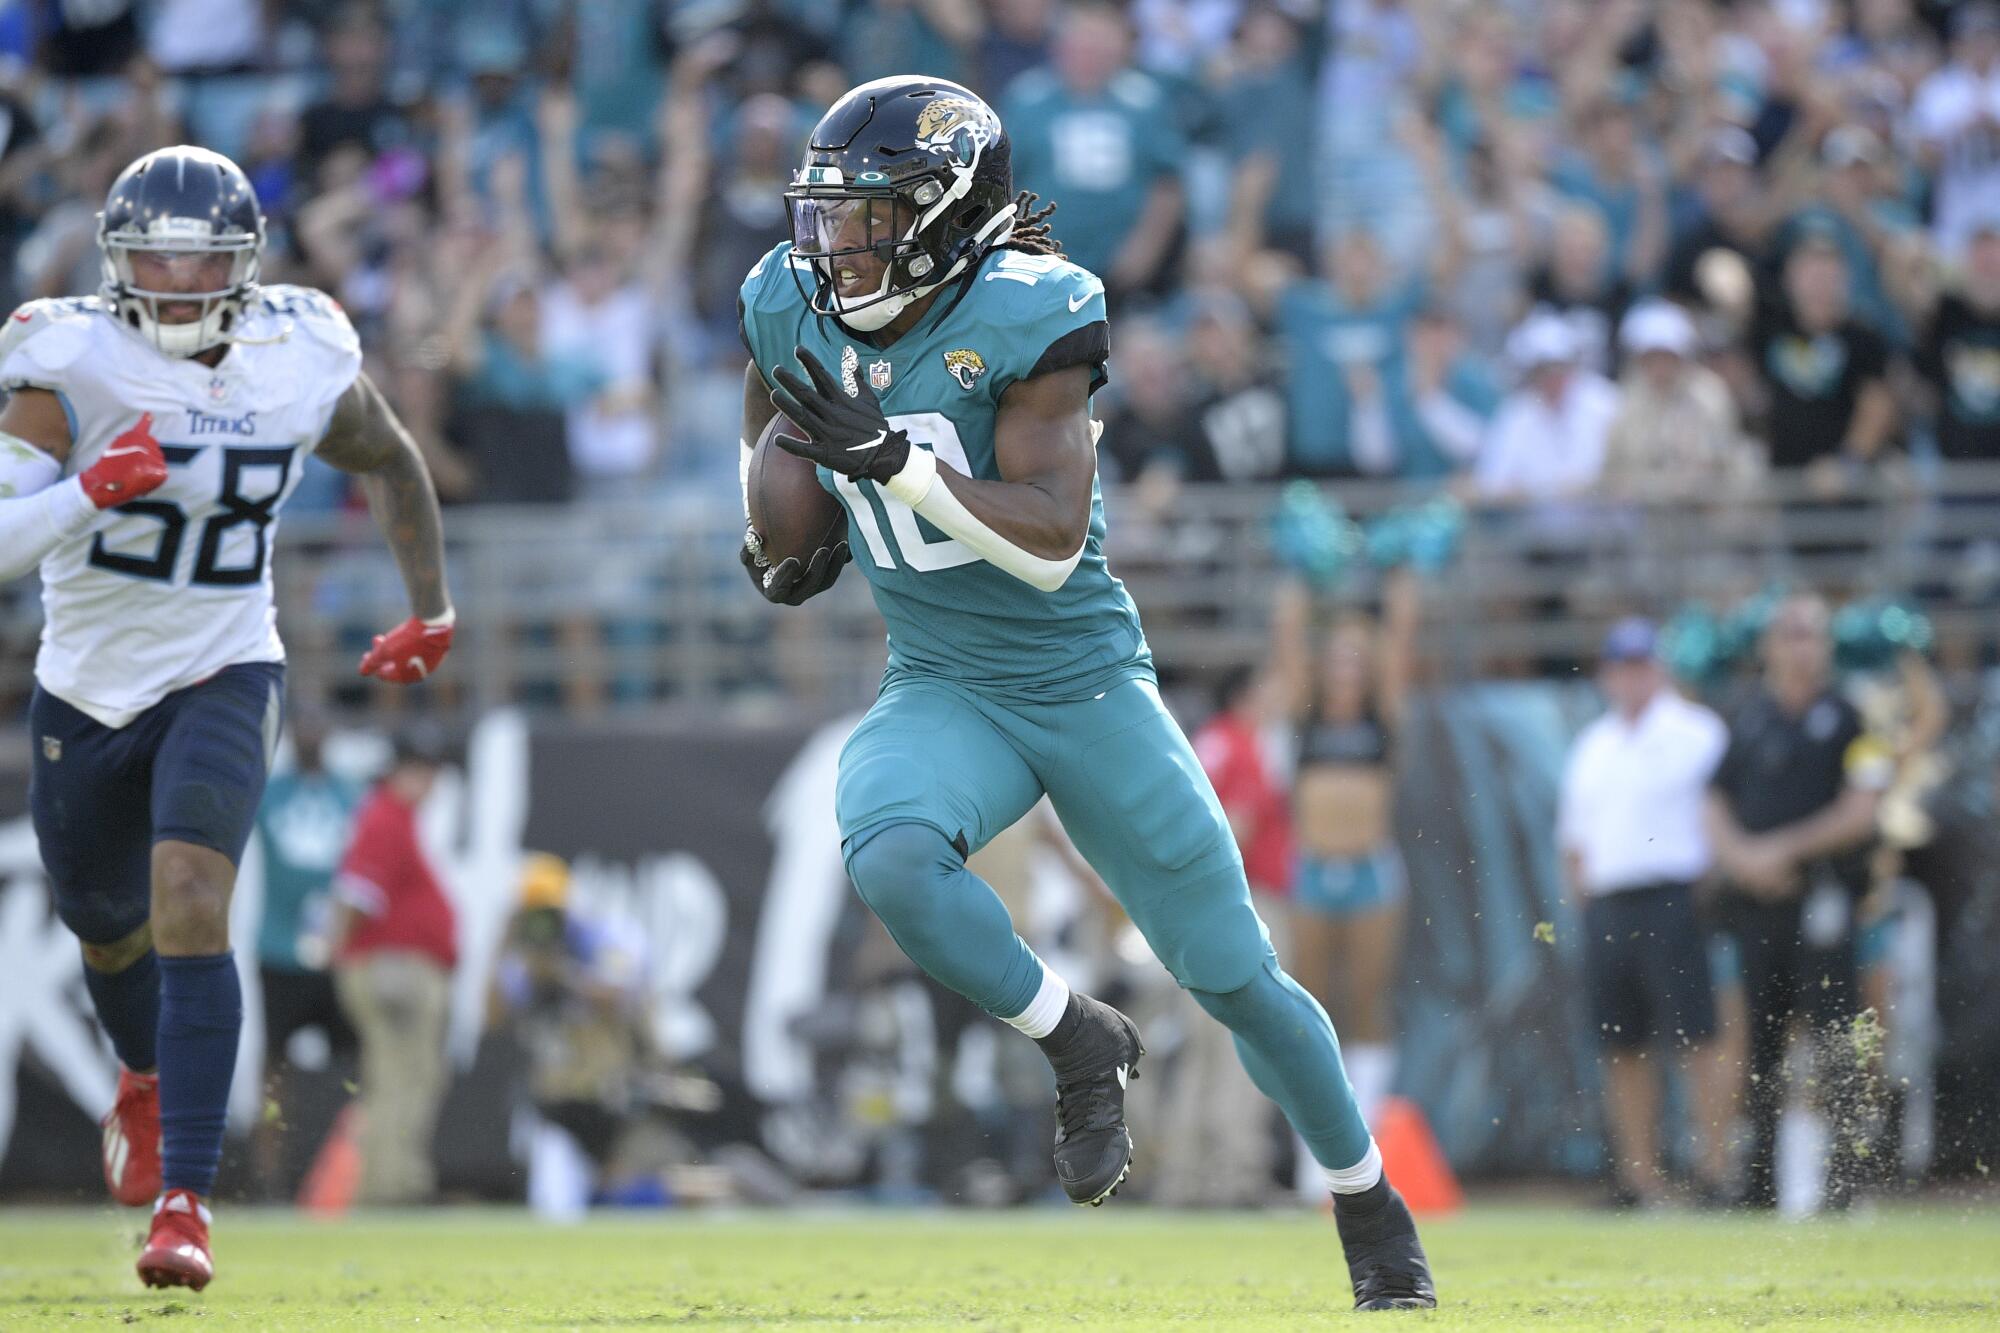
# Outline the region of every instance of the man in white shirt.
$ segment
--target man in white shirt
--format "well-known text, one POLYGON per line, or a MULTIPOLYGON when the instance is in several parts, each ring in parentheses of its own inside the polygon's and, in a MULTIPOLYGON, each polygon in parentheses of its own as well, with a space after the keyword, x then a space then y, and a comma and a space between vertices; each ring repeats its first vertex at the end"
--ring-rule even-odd
POLYGON ((1580 364, 1582 349, 1571 325, 1551 309, 1541 308, 1529 315, 1508 339, 1508 357, 1521 369, 1523 380, 1498 408, 1475 466, 1478 493, 1487 500, 1547 505, 1583 497, 1597 482, 1604 463, 1606 438, 1620 402, 1617 386, 1580 364))
POLYGON ((1952 61, 1928 77, 1917 89, 1909 120, 1921 161, 1936 183, 1933 239, 1946 260, 1961 258, 1980 215, 2000 203, 2000 6, 1985 0, 1956 5, 1952 18, 1952 61))
MULTIPOLYGON (((1706 945, 1696 914, 1694 884, 1709 873, 1713 861, 1703 819, 1708 783, 1728 744, 1727 728, 1712 712, 1675 694, 1656 656, 1653 626, 1633 618, 1614 625, 1604 644, 1599 682, 1610 708, 1580 734, 1567 761, 1561 793, 1558 834, 1568 888, 1582 913, 1590 1010, 1606 1052, 1605 1108, 1618 1202, 1651 1205, 1665 1194, 1658 1135, 1665 1063, 1648 1057, 1652 1046, 1685 1067, 1715 1031, 1715 1010, 1706 945)), ((1700 1190, 1719 1199, 1724 1158, 1719 1136, 1710 1125, 1703 1144, 1700 1190)))

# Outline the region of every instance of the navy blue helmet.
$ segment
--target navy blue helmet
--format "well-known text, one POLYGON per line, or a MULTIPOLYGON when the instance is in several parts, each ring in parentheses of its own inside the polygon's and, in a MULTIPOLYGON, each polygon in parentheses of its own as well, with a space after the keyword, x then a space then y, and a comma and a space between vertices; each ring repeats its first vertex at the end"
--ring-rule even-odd
POLYGON ((99 218, 98 238, 103 257, 103 296, 118 316, 169 356, 188 357, 228 341, 258 280, 266 229, 255 191, 245 173, 232 160, 205 148, 184 145, 160 149, 136 160, 114 180, 99 218))

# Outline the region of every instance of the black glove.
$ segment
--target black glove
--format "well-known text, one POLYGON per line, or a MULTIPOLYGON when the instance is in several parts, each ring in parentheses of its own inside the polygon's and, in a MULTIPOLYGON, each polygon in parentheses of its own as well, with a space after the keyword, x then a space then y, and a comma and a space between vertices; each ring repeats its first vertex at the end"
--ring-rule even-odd
POLYGON ((787 558, 773 567, 763 554, 761 542, 747 527, 745 541, 738 558, 763 596, 773 603, 796 606, 832 586, 851 557, 849 545, 844 541, 817 551, 809 564, 804 564, 796 557, 787 558))
POLYGON ((855 393, 851 396, 805 347, 795 347, 795 356, 813 379, 810 386, 784 367, 774 370, 779 387, 770 393, 771 403, 811 438, 803 441, 781 434, 774 441, 786 451, 847 477, 885 482, 902 470, 912 448, 906 431, 891 428, 871 387, 857 377, 855 393))

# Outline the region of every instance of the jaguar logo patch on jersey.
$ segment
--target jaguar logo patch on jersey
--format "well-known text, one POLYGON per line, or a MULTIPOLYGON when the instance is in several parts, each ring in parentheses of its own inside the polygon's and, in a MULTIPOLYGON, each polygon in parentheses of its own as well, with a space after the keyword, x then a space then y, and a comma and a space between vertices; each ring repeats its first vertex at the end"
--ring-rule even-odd
POLYGON ((851 397, 858 397, 859 391, 857 376, 859 365, 859 356, 852 345, 846 345, 843 350, 840 361, 841 371, 841 381, 844 391, 851 397))
POLYGON ((890 387, 892 373, 892 364, 884 360, 871 362, 868 369, 870 387, 878 392, 885 391, 890 387))
POLYGON ((980 354, 968 347, 946 351, 943 355, 947 371, 963 390, 971 391, 978 379, 986 373, 987 366, 980 354))

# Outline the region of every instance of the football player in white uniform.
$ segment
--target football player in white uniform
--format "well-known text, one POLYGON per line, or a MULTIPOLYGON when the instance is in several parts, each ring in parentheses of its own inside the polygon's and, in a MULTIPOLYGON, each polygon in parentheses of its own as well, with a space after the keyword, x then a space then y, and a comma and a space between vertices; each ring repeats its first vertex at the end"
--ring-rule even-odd
POLYGON ((203 1287, 213 1274, 206 1203, 217 1168, 242 1006, 227 930, 229 899, 280 724, 284 652, 275 630, 270 553, 276 516, 309 453, 359 476, 404 577, 414 615, 375 641, 361 672, 404 683, 435 671, 453 638, 437 500, 417 447, 364 373, 355 333, 337 305, 318 291, 257 284, 265 230, 252 185, 232 161, 202 148, 174 146, 137 159, 113 183, 99 225, 105 280, 98 296, 30 302, 0 328, 0 385, 11 394, 0 414, 0 571, 12 578, 40 566, 45 616, 32 709, 32 815, 58 914, 82 943, 89 994, 124 1068, 104 1133, 106 1183, 120 1203, 156 1205, 138 1272, 149 1285, 203 1287))

